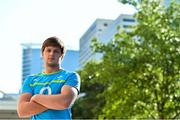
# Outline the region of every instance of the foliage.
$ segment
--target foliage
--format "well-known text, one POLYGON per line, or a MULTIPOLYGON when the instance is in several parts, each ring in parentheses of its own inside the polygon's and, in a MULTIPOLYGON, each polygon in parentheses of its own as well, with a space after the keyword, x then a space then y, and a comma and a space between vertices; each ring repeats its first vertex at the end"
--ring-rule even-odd
POLYGON ((114 39, 107 44, 103 44, 94 39, 93 44, 95 51, 103 53, 102 61, 98 63, 94 62, 88 64, 79 72, 82 79, 82 91, 87 93, 87 96, 81 99, 81 107, 85 113, 82 114, 83 118, 95 118, 99 117, 99 119, 110 118, 133 118, 168 119, 180 118, 180 45, 180 5, 172 2, 170 6, 166 7, 161 6, 158 1, 148 0, 143 0, 139 3, 132 0, 133 5, 136 7, 138 4, 138 10, 135 16, 138 22, 137 26, 135 27, 133 31, 128 33, 122 32, 115 34, 114 39))
POLYGON ((84 93, 85 93, 85 97, 82 97, 78 99, 73 108, 73 117, 76 119, 81 119, 94 118, 98 118, 98 115, 102 113, 102 108, 105 103, 105 97, 100 95, 103 92, 106 85, 103 85, 98 82, 100 78, 99 79, 99 74, 98 70, 102 68, 100 64, 94 61, 90 61, 92 62, 87 63, 83 70, 78 71, 78 72, 81 77, 81 92, 84 93))

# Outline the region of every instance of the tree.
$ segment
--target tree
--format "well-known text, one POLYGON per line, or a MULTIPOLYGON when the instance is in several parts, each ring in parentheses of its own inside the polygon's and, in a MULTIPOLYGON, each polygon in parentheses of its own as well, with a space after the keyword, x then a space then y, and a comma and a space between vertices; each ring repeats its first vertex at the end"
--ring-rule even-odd
MULTIPOLYGON (((100 106, 94 108, 98 113, 99 118, 138 118, 171 119, 180 117, 180 52, 180 5, 173 2, 167 7, 162 7, 158 1, 143 0, 139 3, 135 1, 131 0, 132 5, 136 7, 137 11, 135 18, 137 19, 138 23, 132 32, 127 33, 125 32, 120 32, 115 35, 113 40, 112 40, 107 44, 103 44, 94 39, 93 44, 95 52, 99 52, 103 54, 102 62, 88 64, 79 72, 83 81, 81 86, 86 86, 83 84, 89 84, 90 89, 94 82, 103 88, 99 91, 95 92, 94 89, 88 91, 95 99, 97 104, 103 99, 105 99, 100 106)), ((91 110, 91 114, 97 114, 91 110)), ((86 96, 82 99, 89 99, 86 96)), ((129 1, 124 0, 125 3, 129 1)), ((92 109, 96 105, 93 105, 92 109)))
POLYGON ((104 90, 106 86, 98 82, 99 80, 98 75, 99 77, 99 73, 98 71, 100 67, 101 69, 101 64, 97 62, 93 61, 92 61, 88 63, 87 63, 85 67, 82 70, 78 71, 81 77, 81 92, 85 93, 85 96, 78 99, 73 108, 73 117, 76 119, 98 118, 98 115, 102 113, 102 109, 105 103, 105 97, 100 95, 104 90))

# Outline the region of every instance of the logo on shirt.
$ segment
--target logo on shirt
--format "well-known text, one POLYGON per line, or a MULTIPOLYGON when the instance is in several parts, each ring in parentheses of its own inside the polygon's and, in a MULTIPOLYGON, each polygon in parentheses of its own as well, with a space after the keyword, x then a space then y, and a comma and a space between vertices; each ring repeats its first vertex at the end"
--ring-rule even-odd
POLYGON ((32 80, 36 82, 37 81, 38 81, 37 77, 36 79, 32 80))
POLYGON ((64 76, 59 75, 61 76, 56 77, 59 79, 60 79, 64 76))
POLYGON ((50 95, 52 94, 52 90, 51 90, 50 86, 45 86, 47 87, 42 87, 39 93, 40 94, 44 94, 45 92, 46 90, 47 92, 47 94, 50 95))

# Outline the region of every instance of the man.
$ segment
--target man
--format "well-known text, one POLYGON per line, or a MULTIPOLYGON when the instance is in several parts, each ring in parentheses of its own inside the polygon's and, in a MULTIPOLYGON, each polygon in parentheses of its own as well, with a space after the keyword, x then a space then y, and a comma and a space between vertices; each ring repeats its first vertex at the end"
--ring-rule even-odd
POLYGON ((25 117, 30 117, 31 115, 31 119, 71 119, 71 107, 77 97, 78 94, 80 89, 80 79, 77 73, 71 72, 69 72, 61 68, 59 64, 62 60, 65 53, 65 48, 63 42, 56 37, 51 37, 47 39, 46 39, 43 44, 41 49, 43 60, 44 60, 45 70, 41 73, 29 76, 24 82, 21 89, 21 93, 19 99, 17 109, 18 114, 20 118, 25 117))

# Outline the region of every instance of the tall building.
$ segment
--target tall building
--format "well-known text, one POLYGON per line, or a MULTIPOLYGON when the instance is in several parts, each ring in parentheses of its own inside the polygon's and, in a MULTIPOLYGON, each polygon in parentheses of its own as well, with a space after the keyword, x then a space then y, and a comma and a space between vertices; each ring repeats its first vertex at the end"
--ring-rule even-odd
MULTIPOLYGON (((95 59, 95 60, 99 60, 102 56, 103 55, 98 53, 94 54, 92 51, 90 47, 91 41, 95 36, 100 42, 105 43, 106 43, 113 39, 114 35, 118 32, 118 28, 120 28, 120 30, 124 30, 127 32, 131 31, 132 30, 132 26, 137 24, 137 22, 135 18, 131 15, 121 14, 117 19, 113 20, 97 19, 83 35, 80 39, 80 59, 79 57, 80 68, 84 66, 88 61, 95 59), (101 27, 103 26, 103 30, 101 27), (104 24, 104 26, 102 25, 104 24)), ((162 5, 169 6, 169 5, 172 0, 161 0, 162 5)), ((174 1, 180 4, 180 0, 176 0, 174 1)))
POLYGON ((79 58, 79 51, 75 50, 67 50, 65 54, 65 58, 64 56, 63 60, 61 64, 62 68, 63 68, 69 71, 77 71, 79 68, 79 60, 78 62, 79 58))
POLYGON ((93 60, 99 60, 102 56, 102 54, 98 53, 93 53, 90 47, 91 43, 91 40, 95 37, 101 42, 106 43, 114 38, 114 34, 118 32, 118 27, 128 32, 131 30, 133 25, 137 24, 135 19, 134 19, 132 15, 128 15, 122 14, 124 15, 120 15, 117 19, 113 20, 97 19, 91 26, 84 34, 80 39, 80 59, 79 57, 80 68, 84 66, 88 61, 93 60))
POLYGON ((22 44, 23 49, 22 56, 22 80, 24 80, 28 75, 38 73, 42 71, 43 67, 43 65, 41 64, 43 64, 40 52, 40 44, 35 44, 29 43, 31 44, 22 44))
POLYGON ((94 55, 90 47, 91 43, 91 40, 94 38, 99 38, 100 36, 103 32, 103 31, 107 29, 109 25, 113 22, 113 20, 103 19, 97 19, 84 34, 80 39, 80 50, 79 63, 81 68, 85 63, 93 58, 96 58, 96 55, 94 55))
MULTIPOLYGON (((22 81, 24 81, 24 80, 28 75, 35 74, 42 72, 44 68, 43 61, 41 55, 41 44, 35 44, 29 43, 27 44, 22 44, 23 49, 22 62, 22 81)), ((69 48, 66 52, 66 53, 61 64, 62 68, 63 68, 69 71, 74 71, 78 70, 79 66, 78 60, 79 56, 79 51, 75 50, 69 50, 69 48)))
POLYGON ((137 25, 137 22, 133 16, 133 15, 122 14, 112 22, 107 29, 103 32, 99 38, 100 41, 104 43, 106 43, 113 39, 115 34, 119 32, 119 30, 123 30, 127 32, 130 32, 132 29, 132 25, 133 27, 136 23, 137 25))

